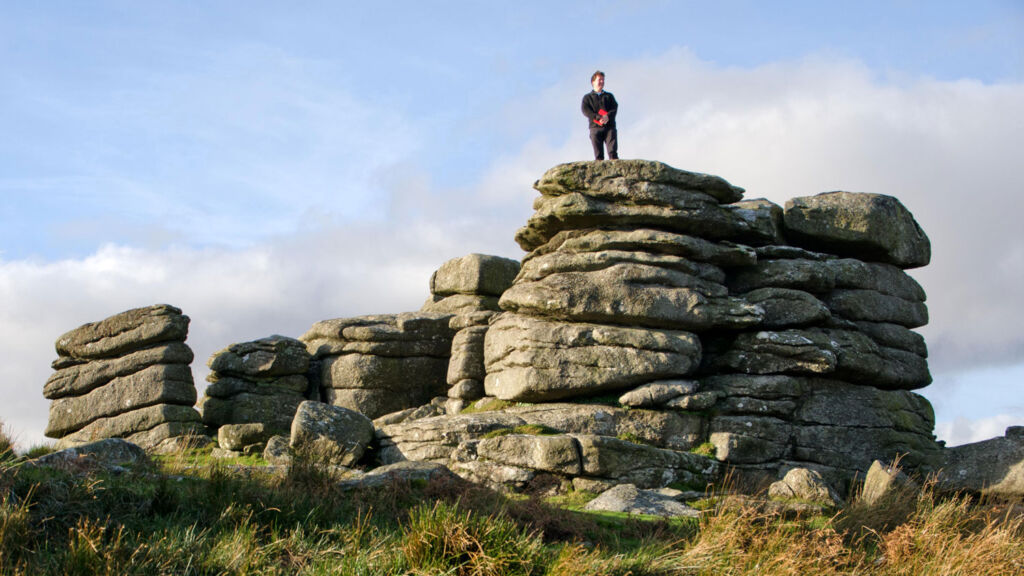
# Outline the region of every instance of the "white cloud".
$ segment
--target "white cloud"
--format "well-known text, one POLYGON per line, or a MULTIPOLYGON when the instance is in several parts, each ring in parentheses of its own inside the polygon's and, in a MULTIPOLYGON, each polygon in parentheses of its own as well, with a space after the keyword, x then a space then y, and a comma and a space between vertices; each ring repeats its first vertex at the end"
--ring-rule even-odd
POLYGON ((1009 426, 1020 425, 1024 424, 1019 417, 1007 414, 997 414, 990 417, 973 420, 961 417, 951 421, 937 422, 935 432, 938 439, 946 441, 947 446, 957 446, 1003 436, 1009 426))

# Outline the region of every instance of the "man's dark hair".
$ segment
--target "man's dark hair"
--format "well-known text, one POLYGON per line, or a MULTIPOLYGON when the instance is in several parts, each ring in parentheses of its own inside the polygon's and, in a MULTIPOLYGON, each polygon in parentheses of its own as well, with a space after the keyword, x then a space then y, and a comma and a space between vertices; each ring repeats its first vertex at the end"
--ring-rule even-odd
POLYGON ((591 83, 593 83, 595 79, 599 76, 601 77, 605 77, 605 73, 599 70, 594 72, 591 78, 591 83))

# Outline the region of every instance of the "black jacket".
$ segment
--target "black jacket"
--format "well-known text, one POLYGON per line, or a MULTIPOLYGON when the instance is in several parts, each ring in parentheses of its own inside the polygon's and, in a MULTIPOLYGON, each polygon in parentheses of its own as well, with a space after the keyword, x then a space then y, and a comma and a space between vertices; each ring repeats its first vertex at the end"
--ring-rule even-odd
POLYGON ((597 128, 616 128, 615 120, 617 112, 617 103, 613 95, 609 92, 605 91, 600 94, 592 91, 583 97, 581 108, 584 115, 589 119, 588 123, 588 127, 592 129, 597 128), (604 109, 608 114, 609 122, 603 127, 595 122, 599 115, 598 111, 604 109))

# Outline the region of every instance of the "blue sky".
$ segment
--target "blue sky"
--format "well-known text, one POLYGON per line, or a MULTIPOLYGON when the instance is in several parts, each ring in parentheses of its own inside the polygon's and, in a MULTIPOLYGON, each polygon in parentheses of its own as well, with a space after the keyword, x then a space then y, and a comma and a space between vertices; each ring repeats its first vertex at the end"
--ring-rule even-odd
POLYGON ((603 69, 619 101, 622 156, 662 160, 681 168, 714 173, 773 201, 839 188, 900 196, 934 240, 934 264, 914 274, 929 292, 932 324, 925 328, 936 384, 924 391, 937 408, 940 435, 955 442, 999 434, 1008 423, 1024 423, 1024 305, 1012 299, 1024 289, 1024 242, 1013 220, 1024 185, 1015 151, 1024 122, 1024 5, 1020 2, 519 2, 505 7, 483 2, 310 3, 299 6, 268 2, 121 2, 0 2, 0 381, 0 418, 30 443, 38 441, 47 413, 41 394, 56 337, 68 329, 131 307, 167 301, 191 314, 197 376, 206 356, 229 343, 278 332, 296 336, 320 318, 415 309, 426 298, 429 273, 446 259, 474 251, 522 257, 511 236, 529 215, 533 180, 555 163, 586 158, 590 150, 577 104, 595 67, 603 69))

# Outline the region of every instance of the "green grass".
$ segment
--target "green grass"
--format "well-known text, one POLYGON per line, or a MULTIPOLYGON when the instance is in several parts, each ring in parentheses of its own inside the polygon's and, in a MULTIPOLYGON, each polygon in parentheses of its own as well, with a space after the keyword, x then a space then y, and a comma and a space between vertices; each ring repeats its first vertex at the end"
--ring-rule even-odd
POLYGON ((311 458, 299 458, 288 467, 250 474, 200 451, 163 458, 120 474, 92 471, 73 473, 23 465, 23 459, 9 458, 0 465, 0 574, 15 576, 42 574, 178 575, 393 574, 513 575, 830 574, 1020 574, 1024 568, 1024 518, 1020 507, 979 503, 964 497, 940 498, 927 488, 900 493, 889 507, 869 507, 856 501, 833 515, 792 518, 747 500, 714 495, 704 501, 705 514, 698 520, 668 520, 579 510, 593 495, 580 492, 549 500, 524 496, 510 497, 464 483, 441 479, 415 485, 396 483, 383 490, 352 493, 340 489, 337 474, 311 458))

